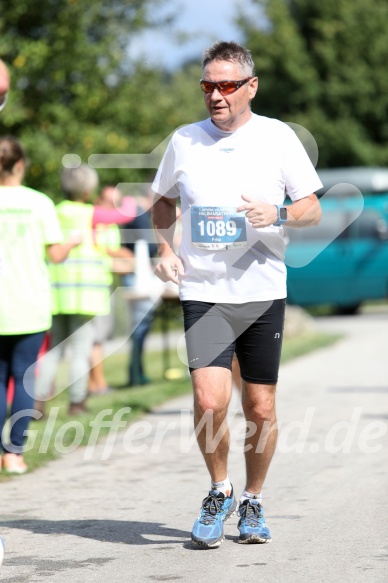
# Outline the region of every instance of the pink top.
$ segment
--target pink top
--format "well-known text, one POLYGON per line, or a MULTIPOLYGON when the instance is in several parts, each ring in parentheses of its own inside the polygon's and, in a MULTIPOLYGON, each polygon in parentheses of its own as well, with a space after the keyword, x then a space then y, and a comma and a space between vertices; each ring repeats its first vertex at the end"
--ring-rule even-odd
POLYGON ((137 206, 134 198, 128 196, 123 198, 122 205, 120 208, 111 209, 96 205, 94 208, 92 223, 93 229, 98 224, 123 224, 133 220, 136 216, 136 210, 137 206))

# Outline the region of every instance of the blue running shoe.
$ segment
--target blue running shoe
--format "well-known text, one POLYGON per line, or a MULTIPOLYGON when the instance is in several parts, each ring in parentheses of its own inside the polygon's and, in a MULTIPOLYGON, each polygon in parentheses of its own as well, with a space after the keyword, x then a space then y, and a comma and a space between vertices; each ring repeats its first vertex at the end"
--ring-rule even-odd
POLYGON ((240 505, 238 511, 240 518, 238 525, 240 532, 238 543, 243 544, 267 543, 271 542, 270 532, 265 521, 262 507, 258 500, 252 499, 246 499, 240 505))
POLYGON ((237 504, 232 487, 231 495, 227 497, 222 493, 216 490, 210 491, 208 496, 203 500, 201 510, 199 515, 193 526, 191 537, 193 542, 198 545, 207 548, 211 548, 218 547, 224 539, 224 522, 234 514, 237 504))

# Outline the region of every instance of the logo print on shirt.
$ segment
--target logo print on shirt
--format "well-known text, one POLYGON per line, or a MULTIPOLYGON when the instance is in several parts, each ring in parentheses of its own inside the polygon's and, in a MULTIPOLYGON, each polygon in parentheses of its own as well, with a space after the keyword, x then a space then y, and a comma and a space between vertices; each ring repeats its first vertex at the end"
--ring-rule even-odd
POLYGON ((235 148, 229 148, 223 147, 225 148, 219 148, 219 151, 226 153, 229 153, 233 152, 235 148))

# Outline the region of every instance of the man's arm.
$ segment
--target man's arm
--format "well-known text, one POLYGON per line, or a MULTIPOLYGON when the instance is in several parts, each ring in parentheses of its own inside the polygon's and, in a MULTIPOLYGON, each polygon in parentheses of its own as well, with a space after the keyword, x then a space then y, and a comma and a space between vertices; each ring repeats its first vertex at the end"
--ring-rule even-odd
POLYGON ((135 260, 133 252, 123 246, 119 247, 121 248, 116 249, 106 248, 105 250, 108 256, 112 258, 112 272, 120 274, 126 274, 134 272, 135 266, 135 260))
MULTIPOLYGON (((287 206, 288 218, 284 225, 289 227, 298 228, 318 224, 322 213, 320 204, 317 197, 314 193, 298 200, 287 206)), ((242 199, 246 202, 238 208, 238 212, 246 211, 246 218, 254 228, 263 228, 274 224, 277 220, 278 216, 276 206, 271 204, 265 203, 255 200, 248 196, 242 195, 242 199)))
POLYGON ((70 237, 65 243, 57 243, 46 245, 46 250, 47 256, 52 263, 60 263, 67 259, 69 252, 75 247, 81 244, 83 239, 81 234, 76 233, 70 237))
POLYGON ((312 194, 308 196, 298 200, 287 206, 288 214, 288 218, 285 224, 287 226, 296 228, 319 224, 322 213, 320 202, 315 194, 312 194))
POLYGON ((179 277, 184 274, 183 264, 179 258, 175 253, 173 247, 173 242, 176 219, 176 199, 170 199, 162 196, 156 195, 152 213, 153 225, 156 233, 158 244, 158 252, 160 259, 155 269, 155 273, 163 282, 171 281, 179 285, 179 277))

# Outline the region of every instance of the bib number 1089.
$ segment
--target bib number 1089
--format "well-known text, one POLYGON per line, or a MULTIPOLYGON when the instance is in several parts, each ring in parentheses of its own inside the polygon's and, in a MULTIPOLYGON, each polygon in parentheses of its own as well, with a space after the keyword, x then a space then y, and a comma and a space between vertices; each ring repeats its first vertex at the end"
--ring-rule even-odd
POLYGON ((191 238, 193 246, 212 251, 223 250, 247 245, 247 239, 244 213, 238 214, 235 207, 201 207, 193 206, 191 209, 191 238))
POLYGON ((225 222, 221 220, 214 220, 206 221, 202 220, 198 222, 198 226, 200 230, 201 237, 207 236, 212 237, 216 236, 221 237, 226 235, 232 237, 236 235, 237 229, 235 221, 231 220, 225 222))

